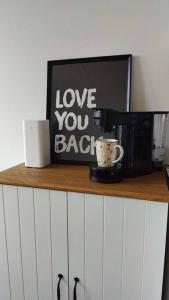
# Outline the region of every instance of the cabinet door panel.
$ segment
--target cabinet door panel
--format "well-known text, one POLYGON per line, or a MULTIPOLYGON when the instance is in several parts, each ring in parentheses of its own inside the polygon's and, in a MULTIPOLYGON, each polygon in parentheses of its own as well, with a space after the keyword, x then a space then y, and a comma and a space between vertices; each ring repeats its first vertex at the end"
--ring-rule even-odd
POLYGON ((25 300, 38 300, 37 277, 37 269, 36 267, 37 265, 35 235, 34 203, 33 202, 33 189, 29 188, 19 187, 18 190, 19 206, 20 220, 21 240, 22 258, 23 270, 24 286, 25 300))
POLYGON ((51 245, 51 216, 50 207, 49 194, 49 190, 34 189, 34 197, 35 219, 36 242, 37 262, 37 266, 38 286, 39 300, 52 300, 53 295, 52 282, 52 268, 51 245))
POLYGON ((102 299, 102 277, 103 239, 103 196, 77 194, 79 193, 68 193, 68 228, 69 250, 69 266, 70 288, 70 299, 73 299, 73 294, 74 280, 73 280, 75 276, 79 277, 80 282, 77 286, 77 300, 83 299, 88 300, 102 299))
POLYGON ((4 213, 3 196, 2 189, 2 185, 0 185, 0 299, 6 300, 10 300, 10 286, 9 282, 8 263, 7 251, 6 242, 6 237, 5 226, 4 213))
POLYGON ((81 282, 78 286, 77 293, 77 299, 93 300, 97 299, 110 300, 114 299, 119 300, 161 300, 161 294, 163 271, 166 230, 168 205, 164 203, 150 202, 146 201, 111 197, 105 197, 94 195, 86 195, 73 193, 69 193, 68 198, 68 224, 69 258, 70 292, 70 299, 72 299, 73 287, 73 277, 79 275, 81 282))
POLYGON ((85 267, 84 272, 85 270, 85 300, 102 300, 103 286, 103 227, 103 196, 91 195, 86 194, 85 197, 85 258, 84 263, 85 261, 85 267))
POLYGON ((145 201, 134 200, 124 199, 124 220, 123 243, 122 245, 123 249, 122 272, 122 300, 131 300, 140 299, 141 292, 142 278, 142 272, 144 243, 145 221, 145 201))
POLYGON ((19 215, 18 198, 17 187, 4 185, 3 187, 4 203, 5 216, 6 228, 7 244, 7 248, 9 267, 10 284, 11 290, 11 299, 14 300, 24 300, 23 275, 22 265, 21 246, 20 232, 19 215))
POLYGON ((64 277, 60 284, 61 300, 68 300, 68 256, 67 233, 67 193, 59 191, 50 191, 51 214, 51 225, 52 247, 52 257, 53 279, 53 292, 54 300, 57 300, 57 290, 58 274, 62 274, 64 277))
POLYGON ((143 270, 143 276, 142 291, 141 300, 157 300, 161 299, 162 284, 163 278, 164 257, 165 253, 165 242, 167 219, 168 203, 146 202, 146 218, 145 222, 146 226, 145 228, 144 247, 143 270))
POLYGON ((124 212, 124 200, 119 198, 117 199, 112 199, 112 197, 104 197, 104 236, 103 259, 103 299, 106 300, 112 299, 121 300, 121 284, 122 272, 123 250, 123 242, 124 212))
POLYGON ((68 226, 69 248, 69 282, 70 284, 69 289, 70 299, 73 299, 73 297, 74 277, 79 277, 80 281, 77 287, 77 299, 80 300, 84 300, 84 246, 85 242, 84 237, 84 194, 76 193, 68 193, 68 226))
POLYGON ((160 300, 163 278, 163 271, 165 248, 165 243, 168 205, 164 203, 151 202, 140 200, 121 199, 112 197, 105 197, 104 202, 104 224, 103 269, 103 299, 107 300, 114 298, 118 300, 160 300), (123 214, 122 211, 122 205, 123 207, 123 214))

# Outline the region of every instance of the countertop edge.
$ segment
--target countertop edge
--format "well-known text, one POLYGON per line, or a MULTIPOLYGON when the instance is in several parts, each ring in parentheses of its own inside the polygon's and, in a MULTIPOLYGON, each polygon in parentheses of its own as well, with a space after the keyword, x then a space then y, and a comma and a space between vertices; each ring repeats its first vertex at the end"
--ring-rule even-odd
POLYGON ((169 193, 164 172, 160 171, 152 173, 148 175, 132 178, 126 178, 121 182, 113 184, 101 184, 92 182, 89 178, 89 170, 88 166, 62 165, 50 165, 47 167, 39 169, 35 168, 28 168, 23 165, 25 164, 20 164, 4 171, 0 172, 0 184, 5 185, 9 185, 21 187, 55 190, 99 195, 106 196, 152 201, 169 203, 169 193))
POLYGON ((25 183, 21 184, 20 182, 10 183, 9 182, 4 180, 3 182, 1 179, 0 184, 1 185, 7 185, 20 187, 31 188, 42 189, 55 190, 69 192, 83 193, 90 194, 105 196, 115 197, 122 198, 128 198, 138 200, 142 200, 153 201, 158 202, 169 203, 169 196, 153 194, 154 193, 147 193, 143 192, 143 193, 129 192, 125 192, 125 194, 124 196, 124 192, 117 191, 113 191, 113 193, 108 191, 104 193, 97 192, 96 190, 92 190, 84 188, 74 188, 70 186, 63 186, 57 185, 53 186, 48 184, 45 186, 44 184, 43 186, 35 184, 27 184, 25 183))

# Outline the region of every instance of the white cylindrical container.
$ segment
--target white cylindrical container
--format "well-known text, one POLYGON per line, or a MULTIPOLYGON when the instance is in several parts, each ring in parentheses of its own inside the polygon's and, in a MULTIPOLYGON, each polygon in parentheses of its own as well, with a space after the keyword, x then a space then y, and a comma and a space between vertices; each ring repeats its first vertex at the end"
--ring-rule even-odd
POLYGON ((24 120, 23 123, 23 128, 24 146, 25 166, 28 167, 42 168, 50 164, 50 143, 49 124, 49 120, 24 120))

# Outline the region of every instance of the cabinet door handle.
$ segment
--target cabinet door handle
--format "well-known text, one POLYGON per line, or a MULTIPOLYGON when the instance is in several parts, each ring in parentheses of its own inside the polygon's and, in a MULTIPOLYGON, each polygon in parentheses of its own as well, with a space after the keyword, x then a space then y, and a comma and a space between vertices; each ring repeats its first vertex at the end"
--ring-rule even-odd
POLYGON ((58 280, 57 289, 57 300, 60 300, 60 282, 63 277, 63 275, 62 274, 58 274, 59 282, 58 280))
POLYGON ((75 277, 74 279, 75 283, 73 293, 73 300, 76 300, 77 299, 76 290, 77 283, 80 281, 78 277, 75 277))

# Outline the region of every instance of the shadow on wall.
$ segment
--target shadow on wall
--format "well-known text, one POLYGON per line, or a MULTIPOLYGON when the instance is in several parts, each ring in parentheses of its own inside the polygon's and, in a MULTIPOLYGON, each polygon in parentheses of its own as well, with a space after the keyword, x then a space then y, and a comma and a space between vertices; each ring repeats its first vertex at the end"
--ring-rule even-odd
POLYGON ((139 56, 135 56, 133 57, 132 66, 132 77, 131 96, 131 110, 134 111, 146 111, 146 101, 145 90, 143 66, 141 62, 141 58, 139 56))

